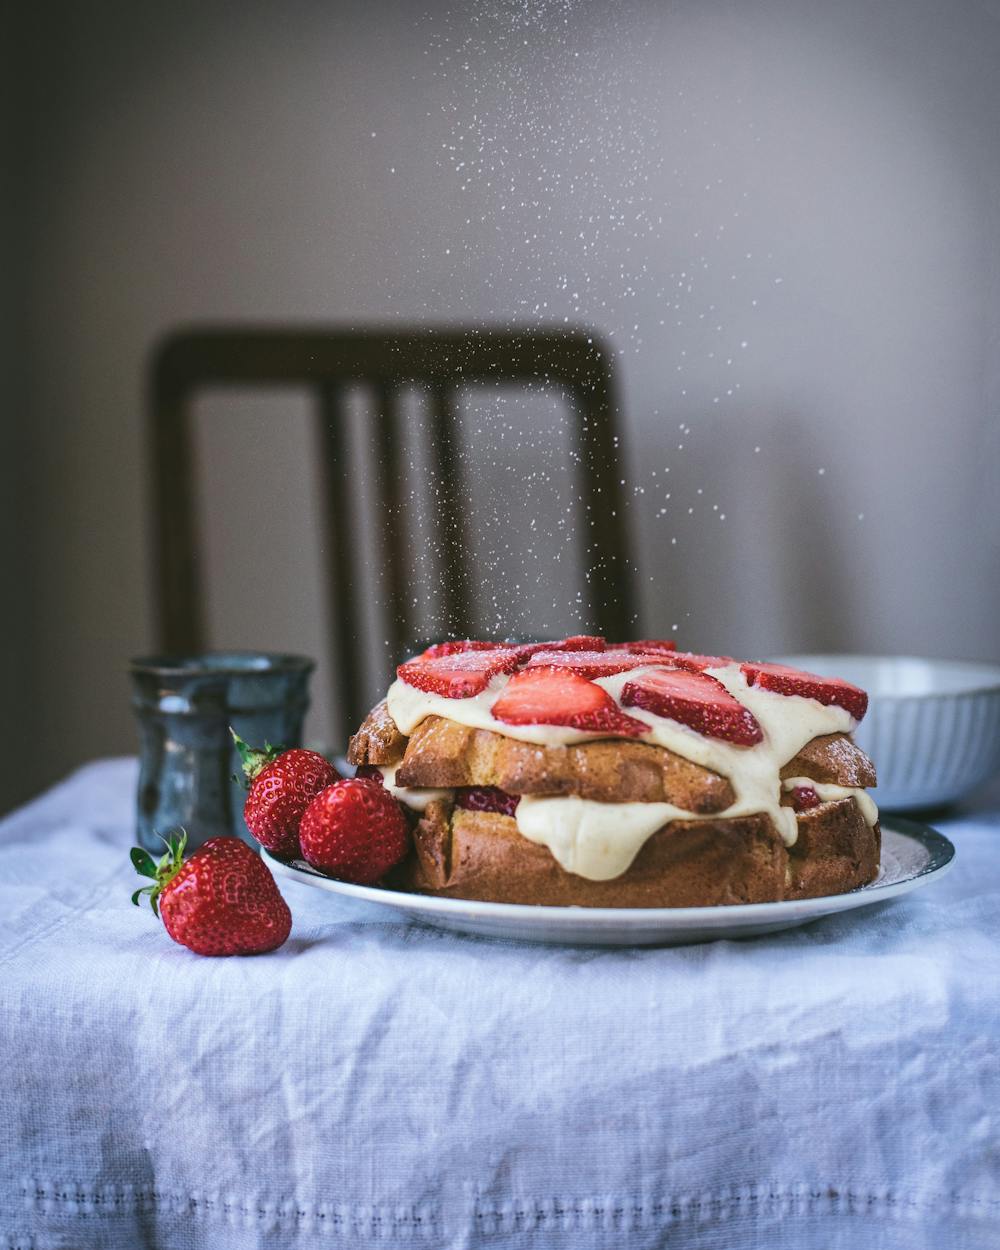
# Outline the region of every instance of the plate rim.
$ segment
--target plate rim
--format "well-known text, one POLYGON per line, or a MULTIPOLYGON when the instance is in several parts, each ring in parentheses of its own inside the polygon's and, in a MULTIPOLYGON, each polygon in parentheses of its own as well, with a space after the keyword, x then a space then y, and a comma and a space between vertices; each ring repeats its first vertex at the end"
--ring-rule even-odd
POLYGON ((272 870, 293 880, 349 898, 401 910, 445 917, 504 920, 576 928, 583 922, 595 929, 630 927, 698 928, 725 918, 727 928, 743 924, 763 924, 813 915, 816 919, 836 911, 865 906, 905 894, 923 885, 930 878, 943 876, 953 865, 957 849, 948 837, 930 825, 888 813, 881 829, 916 841, 929 852, 929 860, 922 868, 901 880, 879 884, 878 880, 850 891, 801 899, 677 908, 599 908, 509 903, 441 897, 340 881, 299 863, 279 860, 262 847, 261 854, 272 870))

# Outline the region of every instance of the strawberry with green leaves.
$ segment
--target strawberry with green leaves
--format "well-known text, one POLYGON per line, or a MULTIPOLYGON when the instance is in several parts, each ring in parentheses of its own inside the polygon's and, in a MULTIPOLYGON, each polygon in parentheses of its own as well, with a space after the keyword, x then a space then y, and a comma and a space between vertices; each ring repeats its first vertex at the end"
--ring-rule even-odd
POLYGON ((248 792, 244 807, 244 819, 253 837, 270 852, 279 858, 289 860, 300 857, 299 826, 303 813, 318 793, 339 779, 336 769, 321 755, 312 750, 265 746, 263 750, 251 747, 232 730, 232 735, 242 761, 248 792))
POLYGON ((141 896, 148 895, 153 912, 159 916, 172 939, 198 954, 213 956, 265 953, 282 945, 289 935, 292 916, 267 867, 252 849, 234 836, 213 837, 185 861, 186 833, 166 839, 166 852, 157 863, 143 848, 132 848, 131 860, 138 873, 152 879, 152 884, 136 890, 131 899, 138 907, 141 896))

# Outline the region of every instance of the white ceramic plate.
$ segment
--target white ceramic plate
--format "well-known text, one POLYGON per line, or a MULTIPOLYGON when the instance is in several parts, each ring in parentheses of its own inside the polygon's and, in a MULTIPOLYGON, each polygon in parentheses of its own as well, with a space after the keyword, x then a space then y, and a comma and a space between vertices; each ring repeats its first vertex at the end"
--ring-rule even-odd
POLYGON ((522 905, 470 901, 403 893, 380 888, 355 885, 324 877, 300 860, 288 865, 261 851, 273 871, 339 896, 375 904, 436 927, 501 938, 560 944, 608 946, 675 945, 755 936, 795 927, 835 913, 882 902, 930 883, 947 872, 955 853, 950 840, 928 826, 892 816, 882 821, 882 866, 875 882, 849 893, 795 901, 692 908, 632 909, 605 909, 522 905))

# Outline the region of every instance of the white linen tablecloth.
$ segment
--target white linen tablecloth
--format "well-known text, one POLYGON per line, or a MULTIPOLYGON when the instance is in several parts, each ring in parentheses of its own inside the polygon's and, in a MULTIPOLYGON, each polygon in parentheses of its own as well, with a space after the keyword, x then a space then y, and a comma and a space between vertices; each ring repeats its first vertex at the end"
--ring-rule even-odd
POLYGON ((675 949, 587 950, 520 945, 441 933, 294 883, 281 882, 295 919, 291 940, 276 954, 246 959, 202 959, 171 942, 151 913, 130 906, 135 763, 122 759, 90 765, 0 824, 0 1249, 106 1250, 419 1245, 454 1248, 726 1247, 941 1250, 1000 1246, 1000 815, 994 810, 941 822, 959 849, 949 877, 910 897, 764 939, 675 949))

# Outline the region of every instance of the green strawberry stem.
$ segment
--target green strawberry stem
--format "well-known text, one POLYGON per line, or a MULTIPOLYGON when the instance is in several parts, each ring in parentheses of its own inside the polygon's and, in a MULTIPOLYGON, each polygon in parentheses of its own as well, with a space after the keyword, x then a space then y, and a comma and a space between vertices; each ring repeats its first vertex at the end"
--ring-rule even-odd
MULTIPOLYGON (((285 752, 286 748, 282 746, 273 746, 265 742, 264 750, 254 748, 247 744, 231 726, 230 731, 241 760, 244 774, 243 785, 247 789, 261 771, 285 752)), ((234 781, 240 779, 234 776, 234 781)))
POLYGON ((140 888, 133 893, 131 901, 134 905, 139 906, 140 896, 148 895, 153 913, 159 915, 157 898, 180 870, 183 864, 183 855, 187 841, 187 834, 182 828, 179 834, 173 833, 163 840, 167 850, 157 863, 147 851, 139 847, 132 848, 130 855, 131 861, 137 872, 143 876, 153 878, 153 884, 140 888))

